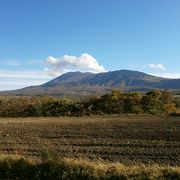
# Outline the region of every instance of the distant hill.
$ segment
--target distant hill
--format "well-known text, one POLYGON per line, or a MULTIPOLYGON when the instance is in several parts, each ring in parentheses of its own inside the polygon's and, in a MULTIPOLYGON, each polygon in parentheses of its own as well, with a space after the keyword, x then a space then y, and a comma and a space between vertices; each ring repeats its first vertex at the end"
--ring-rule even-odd
POLYGON ((154 89, 166 89, 172 91, 180 91, 180 79, 170 79, 158 77, 150 75, 140 72, 136 71, 124 70, 119 70, 117 71, 112 71, 104 73, 94 74, 90 73, 74 72, 70 72, 62 75, 44 84, 37 86, 33 86, 17 90, 2 92, 0 92, 1 95, 58 95, 62 96, 67 95, 77 96, 92 95, 100 95, 108 92, 114 89, 118 89, 122 91, 148 91, 154 89))

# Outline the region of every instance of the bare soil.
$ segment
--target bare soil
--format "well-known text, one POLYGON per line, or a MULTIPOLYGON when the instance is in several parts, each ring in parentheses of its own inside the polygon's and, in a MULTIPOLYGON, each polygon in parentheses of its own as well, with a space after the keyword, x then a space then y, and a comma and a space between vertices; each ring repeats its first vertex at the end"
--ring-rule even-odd
POLYGON ((25 157, 40 157, 44 152, 61 157, 98 159, 102 159, 116 162, 117 161, 124 163, 146 163, 150 164, 152 163, 167 164, 179 166, 180 164, 180 117, 159 116, 161 117, 154 116, 134 115, 121 116, 116 115, 112 116, 103 116, 81 117, 70 117, 48 118, 0 118, 0 154, 13 155, 21 155, 25 157))

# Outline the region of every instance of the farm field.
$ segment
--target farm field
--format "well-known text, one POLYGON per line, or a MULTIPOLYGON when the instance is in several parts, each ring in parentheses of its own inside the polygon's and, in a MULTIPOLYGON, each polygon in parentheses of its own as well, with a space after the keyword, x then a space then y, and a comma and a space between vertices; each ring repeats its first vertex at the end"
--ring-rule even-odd
POLYGON ((80 117, 39 118, 0 118, 0 155, 17 155, 29 158, 32 157, 40 157, 44 153, 49 153, 58 157, 79 158, 86 158, 94 160, 101 159, 116 162, 118 161, 125 164, 142 163, 153 164, 151 163, 165 164, 169 164, 173 166, 180 166, 180 117, 140 115, 115 115, 111 116, 102 116, 80 117))

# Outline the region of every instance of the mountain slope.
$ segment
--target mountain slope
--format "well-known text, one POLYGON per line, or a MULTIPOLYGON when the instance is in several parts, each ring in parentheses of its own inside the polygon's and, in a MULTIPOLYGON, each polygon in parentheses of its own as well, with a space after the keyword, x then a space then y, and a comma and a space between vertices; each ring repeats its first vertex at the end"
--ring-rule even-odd
POLYGON ((88 95, 100 95, 108 92, 114 89, 119 89, 123 91, 146 91, 157 88, 160 89, 176 90, 180 90, 180 79, 168 79, 154 76, 143 73, 142 72, 126 70, 120 70, 118 71, 113 71, 104 73, 94 74, 90 73, 72 72, 67 73, 60 76, 44 84, 39 86, 29 87, 18 90, 13 91, 1 92, 0 94, 23 95, 71 95, 75 96, 88 95))

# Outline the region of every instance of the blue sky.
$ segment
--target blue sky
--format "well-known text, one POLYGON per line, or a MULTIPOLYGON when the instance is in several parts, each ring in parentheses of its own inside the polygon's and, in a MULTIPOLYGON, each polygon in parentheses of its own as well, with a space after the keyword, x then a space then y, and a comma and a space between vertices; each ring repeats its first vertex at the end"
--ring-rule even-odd
POLYGON ((151 74, 165 77, 176 78, 180 78, 180 0, 174 0, 110 0, 34 0, 0 0, 0 90, 14 89, 43 83, 63 73, 70 71, 82 71, 101 72, 120 69, 128 69, 142 71, 151 74))

